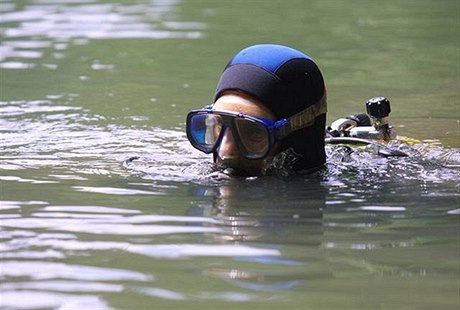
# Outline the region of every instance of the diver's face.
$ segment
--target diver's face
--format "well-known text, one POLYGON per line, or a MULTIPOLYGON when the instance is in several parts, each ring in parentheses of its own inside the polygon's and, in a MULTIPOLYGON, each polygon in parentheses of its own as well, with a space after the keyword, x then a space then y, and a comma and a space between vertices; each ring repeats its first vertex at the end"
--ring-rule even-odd
MULTIPOLYGON (((279 152, 279 147, 276 143, 266 158, 255 160, 245 159, 240 153, 238 147, 233 138, 231 130, 226 130, 220 146, 217 150, 216 163, 220 164, 227 168, 233 168, 236 174, 251 175, 261 175, 263 166, 265 160, 271 158, 279 152)), ((246 94, 234 91, 225 92, 213 105, 213 109, 221 111, 236 112, 252 116, 266 118, 275 120, 274 114, 258 100, 246 94)))

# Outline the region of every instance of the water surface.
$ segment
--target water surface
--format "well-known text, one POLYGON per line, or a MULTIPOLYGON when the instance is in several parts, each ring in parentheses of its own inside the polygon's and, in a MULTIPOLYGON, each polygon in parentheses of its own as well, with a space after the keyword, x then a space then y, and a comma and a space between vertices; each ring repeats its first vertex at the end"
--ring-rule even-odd
POLYGON ((173 1, 26 0, 1 2, 0 92, 0 237, 0 309, 173 309, 456 309, 459 305, 459 156, 459 36, 458 1, 390 1, 382 2, 340 1, 173 1), (241 48, 259 42, 284 43, 306 51, 317 60, 326 78, 329 100, 329 122, 341 116, 364 110, 364 100, 376 95, 387 95, 392 103, 391 120, 400 134, 422 141, 416 144, 394 143, 394 147, 409 153, 407 158, 385 158, 375 155, 372 149, 351 149, 328 145, 328 165, 318 173, 286 179, 277 177, 230 179, 207 175, 211 158, 192 149, 184 135, 184 116, 188 110, 210 103, 218 76, 229 57, 241 48))

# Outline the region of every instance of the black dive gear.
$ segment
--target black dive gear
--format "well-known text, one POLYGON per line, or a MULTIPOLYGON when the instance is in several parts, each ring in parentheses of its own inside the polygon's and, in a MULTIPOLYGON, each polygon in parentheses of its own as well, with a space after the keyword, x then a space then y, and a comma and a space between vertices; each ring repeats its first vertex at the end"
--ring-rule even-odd
POLYGON ((374 127, 377 131, 381 133, 383 140, 387 141, 393 138, 392 133, 392 128, 389 126, 388 117, 391 111, 390 102, 387 98, 383 97, 375 97, 370 99, 366 103, 366 108, 367 112, 370 116, 374 127))
POLYGON ((387 141, 396 138, 396 132, 393 127, 389 125, 390 101, 384 97, 375 97, 370 99, 366 103, 366 108, 369 114, 369 115, 362 113, 355 114, 336 120, 326 129, 328 134, 333 137, 353 137, 366 139, 381 140, 387 141))
POLYGON ((371 145, 376 148, 379 155, 386 156, 407 156, 407 154, 399 150, 393 149, 384 144, 378 142, 378 140, 387 142, 396 137, 396 133, 393 127, 389 125, 390 101, 384 97, 374 97, 366 101, 366 108, 368 115, 364 113, 357 113, 334 121, 326 130, 327 134, 326 143, 333 144, 360 144, 371 145))

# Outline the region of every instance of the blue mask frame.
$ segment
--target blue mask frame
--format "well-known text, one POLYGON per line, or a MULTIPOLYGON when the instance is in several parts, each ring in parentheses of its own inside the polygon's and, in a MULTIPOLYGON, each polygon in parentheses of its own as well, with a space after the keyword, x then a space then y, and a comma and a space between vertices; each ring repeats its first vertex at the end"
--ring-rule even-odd
POLYGON ((326 94, 319 101, 294 115, 288 118, 284 118, 276 121, 270 119, 248 115, 241 113, 213 110, 211 105, 205 106, 204 108, 192 111, 187 114, 186 123, 186 131, 188 139, 195 148, 207 154, 216 152, 222 142, 226 129, 230 129, 237 145, 242 156, 248 159, 261 159, 267 156, 272 149, 275 142, 282 140, 293 132, 312 125, 315 121, 316 117, 327 112, 327 105, 326 94), (267 146, 258 152, 249 150, 245 145, 244 137, 239 133, 237 123, 240 120, 255 123, 265 128, 267 141, 267 146), (222 122, 222 127, 217 137, 212 138, 212 143, 207 143, 206 138, 207 126, 202 122, 209 114, 214 115, 219 115, 222 122))
POLYGON ((281 140, 281 134, 284 130, 280 129, 289 124, 287 120, 283 119, 276 121, 270 119, 225 111, 214 110, 209 106, 202 109, 192 111, 188 113, 186 125, 187 136, 193 147, 207 154, 215 152, 220 146, 227 129, 231 130, 234 139, 242 156, 248 159, 262 159, 269 153, 276 141, 281 140), (247 134, 243 134, 244 130, 241 129, 245 127, 250 127, 261 134, 263 129, 263 138, 260 149, 250 149, 255 146, 250 144, 251 141, 245 141, 250 139, 247 134), (208 135, 210 127, 206 125, 206 120, 209 119, 209 115, 219 116, 218 120, 221 122, 218 133, 210 139, 208 135))

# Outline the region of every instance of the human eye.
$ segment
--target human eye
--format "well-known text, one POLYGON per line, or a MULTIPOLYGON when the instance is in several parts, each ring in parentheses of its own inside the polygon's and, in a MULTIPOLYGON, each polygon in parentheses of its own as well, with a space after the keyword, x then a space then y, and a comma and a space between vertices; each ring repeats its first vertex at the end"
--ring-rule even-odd
POLYGON ((206 127, 206 140, 213 143, 217 140, 221 132, 222 128, 222 122, 221 118, 217 115, 207 115, 205 123, 206 127))
POLYGON ((243 119, 239 119, 236 123, 236 126, 241 143, 242 143, 247 151, 252 152, 264 152, 269 146, 269 141, 268 134, 267 130, 264 125, 257 122, 243 119))

